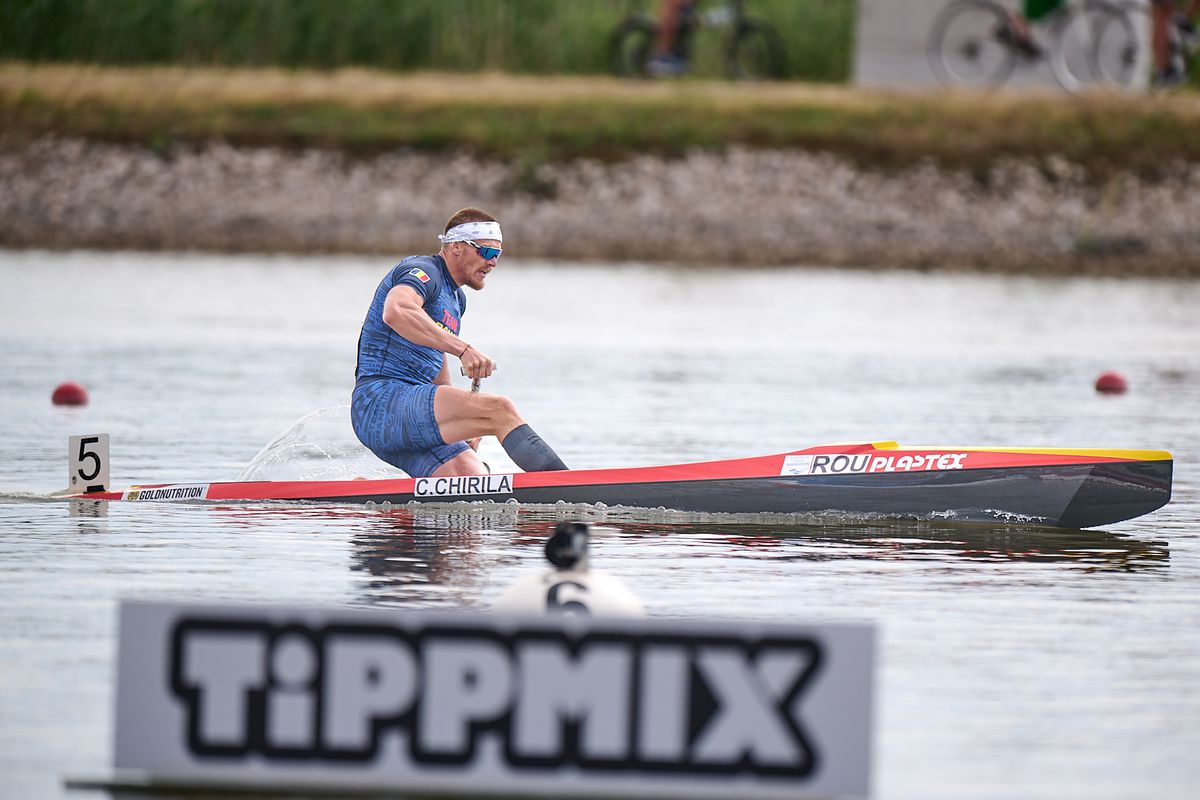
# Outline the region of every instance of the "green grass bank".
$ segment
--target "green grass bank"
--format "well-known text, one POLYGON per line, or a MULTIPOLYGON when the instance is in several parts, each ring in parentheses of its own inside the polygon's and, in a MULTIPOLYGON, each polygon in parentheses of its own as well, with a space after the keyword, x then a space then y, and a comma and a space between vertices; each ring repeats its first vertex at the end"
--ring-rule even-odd
MULTIPOLYGON (((608 40, 620 20, 630 12, 656 13, 657 3, 614 0, 262 0, 7 0, 0 4, 0 59, 36 62, 81 62, 112 65, 157 65, 315 68, 366 67, 389 71, 498 71, 523 74, 605 74, 608 70, 608 40)), ((769 22, 780 34, 787 54, 785 76, 823 82, 845 81, 849 73, 856 4, 853 0, 749 0, 748 13, 769 22)), ((725 28, 700 29, 694 38, 697 76, 719 75, 719 52, 725 28)))
POLYGON ((946 166, 985 170, 999 159, 1062 157, 1102 177, 1118 169, 1152 176, 1178 162, 1200 162, 1200 96, 1088 96, 869 92, 846 87, 785 83, 745 85, 701 81, 645 82, 566 76, 547 78, 494 74, 397 74, 359 70, 307 71, 45 66, 0 63, 0 126, 9 140, 55 134, 164 148, 177 143, 223 140, 231 143, 326 148, 366 154, 404 147, 429 152, 461 151, 537 164, 587 157, 611 161, 646 153, 672 156, 739 145, 760 149, 802 149, 831 152, 872 167, 906 166, 925 158, 946 166))

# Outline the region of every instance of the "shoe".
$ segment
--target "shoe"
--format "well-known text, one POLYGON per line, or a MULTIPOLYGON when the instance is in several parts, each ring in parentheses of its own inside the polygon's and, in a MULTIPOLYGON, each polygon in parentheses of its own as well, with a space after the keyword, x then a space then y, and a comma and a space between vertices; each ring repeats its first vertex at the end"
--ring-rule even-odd
POLYGON ((1156 71, 1151 83, 1154 88, 1165 89, 1175 88, 1182 85, 1187 82, 1187 76, 1184 71, 1175 67, 1171 67, 1166 70, 1156 71))
POLYGON ((1198 34, 1195 24, 1188 17, 1181 15, 1177 15, 1174 19, 1174 24, 1182 42, 1188 49, 1196 49, 1200 42, 1200 34, 1198 34))
POLYGON ((687 62, 677 56, 654 56, 647 63, 647 73, 653 77, 677 77, 687 72, 687 62))

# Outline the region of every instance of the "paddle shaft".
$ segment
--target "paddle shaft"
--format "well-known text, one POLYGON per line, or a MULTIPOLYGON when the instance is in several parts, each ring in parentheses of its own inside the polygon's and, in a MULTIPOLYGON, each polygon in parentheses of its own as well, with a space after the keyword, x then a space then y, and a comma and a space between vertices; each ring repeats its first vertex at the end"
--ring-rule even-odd
MULTIPOLYGON (((481 378, 474 378, 471 382, 470 393, 478 393, 480 389, 481 378)), ((465 377, 467 374, 465 368, 460 366, 460 373, 465 377)))

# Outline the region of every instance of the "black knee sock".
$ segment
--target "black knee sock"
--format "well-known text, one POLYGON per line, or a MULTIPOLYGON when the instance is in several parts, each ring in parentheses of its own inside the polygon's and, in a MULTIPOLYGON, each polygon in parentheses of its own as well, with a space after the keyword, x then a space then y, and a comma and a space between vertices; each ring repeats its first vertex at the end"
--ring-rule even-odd
POLYGON ((523 424, 510 432, 501 443, 506 452, 519 467, 528 472, 563 470, 568 469, 557 455, 528 424, 523 424))

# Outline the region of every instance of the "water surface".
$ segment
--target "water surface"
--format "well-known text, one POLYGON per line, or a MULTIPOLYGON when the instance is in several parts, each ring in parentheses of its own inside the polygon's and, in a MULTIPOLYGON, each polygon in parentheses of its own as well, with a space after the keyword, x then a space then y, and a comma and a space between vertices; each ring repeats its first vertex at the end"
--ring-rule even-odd
MULTIPOLYGON (((894 440, 909 444, 1140 447, 1170 449, 1176 456, 1175 500, 1153 516, 1093 531, 742 517, 731 519, 598 509, 449 506, 426 508, 92 504, 46 499, 66 483, 66 440, 71 433, 111 433, 113 484, 234 479, 250 466, 278 477, 351 476, 385 468, 356 450, 345 420, 359 323, 387 260, 159 254, 0 252, 0 657, 0 795, 27 798, 94 797, 62 788, 63 776, 101 773, 109 764, 116 604, 119 598, 484 608, 516 578, 539 566, 541 538, 557 518, 587 518, 598 524, 592 562, 630 585, 655 617, 875 622, 880 630, 874 796, 881 798, 1191 798, 1200 781, 1200 501, 1194 467, 1200 454, 1200 286, 1190 283, 855 272, 802 268, 763 271, 505 261, 482 293, 470 293, 463 336, 501 365, 485 388, 507 394, 572 467, 643 465, 781 452, 831 441, 894 440), (49 393, 63 380, 79 380, 92 395, 85 408, 53 408, 49 393), (1096 395, 1092 381, 1106 368, 1124 372, 1132 390, 1119 398, 1096 395), (255 461, 263 447, 307 418, 272 456, 255 461)), ((503 468, 503 450, 488 442, 484 456, 503 468)))

